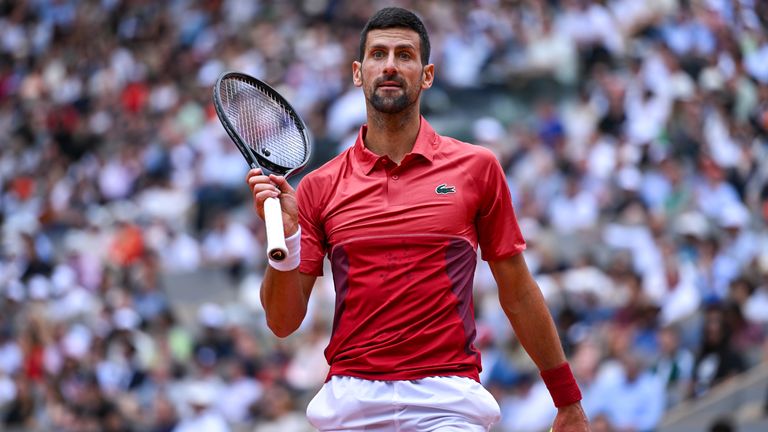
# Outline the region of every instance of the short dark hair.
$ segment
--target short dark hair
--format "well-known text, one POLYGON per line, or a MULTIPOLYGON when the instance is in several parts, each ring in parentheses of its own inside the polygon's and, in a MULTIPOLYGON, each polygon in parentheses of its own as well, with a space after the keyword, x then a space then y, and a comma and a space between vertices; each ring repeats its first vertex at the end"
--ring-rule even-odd
POLYGON ((367 38, 369 31, 373 30, 397 28, 406 28, 414 31, 419 35, 420 41, 420 51, 422 64, 426 65, 429 61, 431 47, 428 34, 422 21, 412 11, 397 7, 387 7, 376 12, 369 20, 361 32, 359 50, 359 61, 363 60, 367 38))
POLYGON ((731 432, 735 431, 735 427, 730 417, 724 416, 722 417, 716 418, 710 426, 709 429, 710 432, 731 432))

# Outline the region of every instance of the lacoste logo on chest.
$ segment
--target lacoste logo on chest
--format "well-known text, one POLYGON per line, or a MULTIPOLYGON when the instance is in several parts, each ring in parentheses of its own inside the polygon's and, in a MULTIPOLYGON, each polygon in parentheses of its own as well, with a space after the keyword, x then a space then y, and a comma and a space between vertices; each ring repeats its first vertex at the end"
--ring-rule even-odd
POLYGON ((444 183, 439 185, 438 185, 434 191, 438 194, 451 194, 456 192, 456 187, 454 186, 448 186, 448 185, 444 183))

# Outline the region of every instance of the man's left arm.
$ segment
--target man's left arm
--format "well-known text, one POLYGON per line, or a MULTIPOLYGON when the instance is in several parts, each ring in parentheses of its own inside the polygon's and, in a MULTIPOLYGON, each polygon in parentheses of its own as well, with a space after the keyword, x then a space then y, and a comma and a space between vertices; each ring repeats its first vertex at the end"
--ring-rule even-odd
POLYGON ((500 303, 523 347, 539 369, 558 409, 558 413, 553 426, 554 432, 578 431, 589 431, 588 421, 580 404, 580 394, 572 375, 563 351, 554 322, 540 290, 528 269, 521 252, 510 257, 488 262, 498 286, 500 303))

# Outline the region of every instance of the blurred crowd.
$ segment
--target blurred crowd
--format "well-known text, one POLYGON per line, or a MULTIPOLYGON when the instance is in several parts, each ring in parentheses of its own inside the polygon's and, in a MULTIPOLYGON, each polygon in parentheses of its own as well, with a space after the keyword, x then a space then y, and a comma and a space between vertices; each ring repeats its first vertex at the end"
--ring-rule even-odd
MULTIPOLYGON (((251 0, 27 0, 0 4, 0 429, 76 431, 311 431, 302 411, 325 378, 324 348, 333 311, 333 289, 326 277, 318 282, 307 321, 296 335, 281 341, 268 334, 257 298, 263 265, 263 227, 253 213, 244 180, 247 166, 218 123, 211 104, 211 86, 221 71, 239 70, 271 82, 301 111, 318 144, 314 167, 347 146, 366 116, 361 92, 350 84, 350 63, 357 56, 360 30, 371 13, 391 3, 342 0, 255 1, 251 0), (182 307, 184 287, 170 294, 169 275, 220 272, 237 299, 218 302, 215 295, 182 307)), ((525 256, 551 308, 584 395, 584 405, 596 431, 655 429, 669 408, 707 394, 712 387, 768 359, 768 2, 757 0, 485 0, 454 2, 416 0, 394 2, 419 12, 431 34, 437 83, 432 92, 447 95, 508 87, 510 100, 521 83, 548 81, 558 91, 526 102, 524 114, 515 118, 467 112, 469 141, 493 149, 504 167, 528 247, 525 256)), ((504 417, 497 431, 534 431, 548 428, 555 413, 550 398, 500 310, 490 270, 482 263, 477 272, 475 306, 484 367, 481 379, 499 400, 504 417)), ((439 120, 440 110, 433 104, 424 107, 427 119, 439 120)))

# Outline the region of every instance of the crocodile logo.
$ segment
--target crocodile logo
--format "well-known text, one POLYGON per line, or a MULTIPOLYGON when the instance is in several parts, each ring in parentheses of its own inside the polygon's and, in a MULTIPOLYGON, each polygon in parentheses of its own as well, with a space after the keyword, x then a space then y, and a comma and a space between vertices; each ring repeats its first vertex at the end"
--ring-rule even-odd
POLYGON ((439 185, 438 185, 434 191, 438 194, 449 194, 457 192, 455 186, 448 186, 448 185, 444 183, 439 185))

